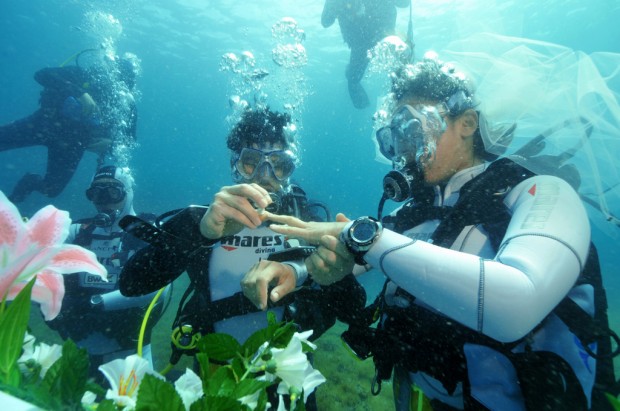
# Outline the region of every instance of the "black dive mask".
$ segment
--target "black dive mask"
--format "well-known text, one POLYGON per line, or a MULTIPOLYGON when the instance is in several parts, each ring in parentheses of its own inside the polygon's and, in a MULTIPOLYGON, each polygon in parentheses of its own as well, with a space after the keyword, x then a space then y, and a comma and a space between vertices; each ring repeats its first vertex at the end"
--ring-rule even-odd
POLYGON ((118 210, 105 210, 98 213, 93 219, 93 224, 97 227, 109 227, 113 225, 121 211, 118 210))

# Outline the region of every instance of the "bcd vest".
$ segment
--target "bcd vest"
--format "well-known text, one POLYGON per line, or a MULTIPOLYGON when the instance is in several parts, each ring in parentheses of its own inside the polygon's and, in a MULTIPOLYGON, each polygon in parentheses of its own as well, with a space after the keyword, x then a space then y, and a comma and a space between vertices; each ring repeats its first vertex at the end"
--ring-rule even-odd
MULTIPOLYGON (((510 351, 523 340, 507 344, 501 343, 472 330, 448 318, 424 309, 414 303, 415 297, 398 288, 396 294, 410 301, 410 308, 388 307, 380 297, 370 308, 382 310, 384 321, 372 334, 376 341, 369 344, 373 353, 379 381, 390 377, 393 365, 399 364, 411 372, 423 372, 441 381, 447 391, 452 394, 459 382, 463 383, 466 409, 482 409, 467 399, 468 387, 466 363, 463 348, 466 342, 488 346, 506 355, 515 367, 528 410, 533 409, 587 409, 586 397, 573 371, 563 359, 554 353, 537 353, 515 354, 510 351)), ((393 223, 399 233, 430 219, 440 219, 441 223, 432 235, 433 244, 449 248, 466 226, 479 225, 487 232, 492 246, 497 250, 504 235, 511 217, 503 202, 505 194, 518 184, 534 174, 505 157, 496 161, 485 171, 462 187, 456 204, 452 207, 434 207, 426 201, 413 207, 405 206, 394 216, 385 217, 384 222, 393 223)), ((589 284, 594 287, 595 317, 591 317, 569 298, 565 298, 553 311, 580 340, 584 347, 597 342, 597 353, 589 353, 597 359, 595 387, 592 397, 592 409, 611 409, 603 391, 611 392, 615 381, 612 358, 617 352, 611 353, 611 340, 619 338, 608 328, 607 305, 596 248, 592 245, 585 265, 576 285, 589 284)), ((358 331, 360 336, 369 334, 358 331)))

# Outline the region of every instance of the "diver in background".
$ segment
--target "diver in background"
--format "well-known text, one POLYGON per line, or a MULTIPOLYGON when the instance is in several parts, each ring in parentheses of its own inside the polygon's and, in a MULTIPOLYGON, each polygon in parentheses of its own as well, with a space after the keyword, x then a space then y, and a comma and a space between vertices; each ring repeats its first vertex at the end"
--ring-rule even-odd
POLYGON ((0 151, 40 145, 47 147, 47 168, 45 176, 27 173, 19 180, 9 198, 14 203, 22 202, 31 192, 36 191, 53 198, 60 194, 73 176, 86 150, 97 153, 102 160, 116 141, 132 142, 136 139, 137 113, 133 93, 137 71, 136 56, 127 55, 123 58, 118 58, 108 64, 100 64, 85 68, 78 65, 45 68, 35 72, 34 79, 44 87, 39 98, 40 108, 29 116, 0 127, 0 151))
MULTIPOLYGON (((101 377, 97 369, 99 365, 136 353, 138 337, 145 311, 155 294, 148 294, 139 298, 123 297, 119 291, 119 275, 124 264, 144 243, 127 234, 119 227, 118 222, 123 216, 136 214, 133 207, 133 194, 134 180, 128 169, 109 165, 98 169, 86 194, 99 213, 95 217, 76 221, 71 225, 67 242, 81 246, 94 252, 100 263, 106 267, 108 274, 108 283, 87 273, 77 273, 64 276, 65 287, 66 291, 60 314, 47 325, 59 332, 63 339, 71 338, 78 346, 87 350, 90 357, 92 376, 101 377)), ((144 338, 143 357, 152 363, 150 342, 151 330, 163 312, 163 299, 159 299, 149 320, 144 338)))
POLYGON ((397 14, 396 7, 406 7, 410 5, 410 0, 326 0, 321 18, 322 25, 326 28, 331 26, 337 18, 343 39, 351 50, 350 57, 345 73, 348 83, 348 89, 353 105, 360 110, 369 105, 369 100, 366 92, 361 84, 362 79, 369 62, 368 51, 374 47, 376 43, 387 36, 394 34, 397 14))

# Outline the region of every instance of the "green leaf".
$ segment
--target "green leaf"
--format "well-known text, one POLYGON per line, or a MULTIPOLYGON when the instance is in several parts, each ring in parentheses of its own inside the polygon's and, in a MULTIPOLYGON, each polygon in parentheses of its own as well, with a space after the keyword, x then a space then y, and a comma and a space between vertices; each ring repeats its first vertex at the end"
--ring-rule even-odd
POLYGON ((258 410, 262 410, 266 409, 268 401, 268 398, 267 393, 264 389, 259 395, 259 399, 258 400, 256 409, 258 410))
POLYGON ((204 397, 196 401, 190 405, 190 407, 189 411, 209 411, 207 402, 206 401, 204 397))
POLYGON ((296 403, 294 411, 306 411, 306 407, 304 402, 303 399, 303 394, 301 394, 296 403))
POLYGON ((223 366, 218 368, 204 384, 204 393, 208 396, 215 396, 224 394, 227 395, 233 391, 236 382, 235 377, 229 366, 223 366))
POLYGON ((62 357, 52 365, 46 374, 43 381, 43 386, 48 388, 51 393, 63 403, 67 407, 79 407, 81 404, 81 400, 86 390, 89 368, 89 358, 86 350, 78 348, 73 341, 69 339, 63 344, 62 353, 62 357))
POLYGON ((105 399, 99 403, 97 407, 97 411, 116 411, 118 410, 113 400, 107 399, 105 399))
POLYGON ((272 338, 271 342, 273 346, 280 348, 286 347, 292 338, 297 329, 295 324, 291 322, 287 322, 282 324, 275 332, 272 338))
POLYGON ((53 410, 62 408, 58 400, 53 397, 48 391, 41 387, 38 380, 35 384, 25 384, 21 387, 9 386, 0 383, 0 390, 9 394, 17 398, 19 398, 42 409, 48 409, 53 410))
POLYGON ((260 381, 252 379, 247 379, 239 382, 236 386, 234 390, 234 398, 241 398, 245 396, 253 394, 257 391, 269 387, 273 383, 266 381, 260 381))
POLYGON ((243 361, 239 358, 236 358, 231 361, 230 366, 236 378, 234 379, 237 381, 244 375, 247 369, 243 361))
POLYGON ((161 380, 147 373, 140 384, 137 400, 136 411, 145 410, 149 410, 158 411, 162 410, 171 411, 186 411, 181 398, 171 383, 161 380))
POLYGON ((21 355, 24 338, 28 323, 30 314, 31 293, 36 277, 33 277, 23 289, 19 292, 14 300, 9 304, 8 308, 0 317, 0 341, 2 341, 2 350, 0 350, 0 377, 1 381, 9 384, 19 384, 12 370, 16 366, 16 362, 21 355))
POLYGON ((196 353, 195 358, 198 363, 200 367, 200 378, 204 381, 210 378, 211 371, 210 366, 209 358, 206 354, 202 353, 196 353))
POLYGON ((267 313, 267 317, 268 325, 274 325, 278 322, 274 312, 268 311, 267 313))
POLYGON ((273 330, 269 330, 268 326, 267 328, 259 330, 253 333, 245 342, 242 347, 240 351, 243 356, 247 358, 253 356, 264 343, 270 340, 273 334, 273 330))
POLYGON ((610 402, 612 406, 615 411, 620 411, 620 401, 610 394, 606 393, 605 394, 606 396, 610 402))
POLYGON ((94 393, 95 394, 99 397, 103 397, 106 393, 106 388, 105 390, 102 386, 95 382, 93 378, 89 378, 86 382, 85 391, 89 391, 94 393))
POLYGON ((197 346, 199 351, 206 354, 211 358, 217 361, 227 361, 235 357, 238 353, 240 349, 240 343, 233 337, 231 335, 218 333, 213 333, 206 335, 200 339, 197 346))
POLYGON ((240 411, 242 408, 240 403, 236 400, 234 398, 218 396, 206 396, 204 399, 204 403, 206 407, 205 410, 212 411, 240 411))

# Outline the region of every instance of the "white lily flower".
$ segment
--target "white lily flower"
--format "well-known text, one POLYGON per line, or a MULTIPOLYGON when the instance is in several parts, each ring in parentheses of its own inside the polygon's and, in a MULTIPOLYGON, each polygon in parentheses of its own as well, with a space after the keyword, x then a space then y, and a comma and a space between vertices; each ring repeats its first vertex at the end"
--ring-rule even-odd
POLYGON ((96 394, 90 391, 86 391, 82 397, 81 402, 82 406, 86 409, 91 410, 95 410, 97 405, 95 402, 96 398, 96 394))
POLYGON ((310 330, 299 333, 297 331, 293 336, 292 338, 296 338, 300 340, 303 344, 304 343, 309 346, 314 350, 316 350, 317 346, 308 340, 311 335, 313 334, 313 330, 310 330))
POLYGON ((247 395, 238 399, 239 402, 244 405, 248 406, 250 409, 255 410, 258 404, 258 401, 261 390, 257 390, 254 394, 247 395))
POLYGON ((34 353, 35 345, 36 338, 32 335, 27 332, 26 332, 24 336, 23 347, 22 345, 23 352, 22 357, 26 356, 31 357, 34 353))
MULTIPOLYGON (((317 387, 326 381, 325 377, 317 370, 310 366, 306 369, 306 373, 304 377, 304 381, 301 387, 292 387, 284 380, 280 382, 277 390, 278 394, 287 394, 291 395, 291 399, 295 404, 296 400, 296 396, 303 390, 304 397, 303 399, 306 404, 309 395, 312 394, 317 387)), ((290 407, 294 409, 294 406, 290 407)))
POLYGON ((298 338, 292 338, 287 347, 283 349, 275 348, 271 349, 272 359, 267 362, 266 367, 267 372, 275 375, 284 381, 290 386, 295 387, 301 387, 303 383, 307 368, 310 366, 307 356, 303 352, 301 342, 298 338))
POLYGON ((42 366, 40 374, 41 378, 43 378, 49 369, 62 355, 62 346, 56 344, 50 345, 43 343, 39 343, 35 348, 34 354, 35 360, 42 366))
POLYGON ((278 389, 278 394, 290 394, 293 402, 296 402, 296 397, 303 389, 304 395, 304 402, 306 402, 308 397, 315 389, 319 385, 326 381, 323 375, 317 370, 313 368, 302 348, 302 341, 314 348, 316 347, 306 339, 312 334, 312 330, 302 333, 295 333, 285 349, 281 349, 275 348, 271 349, 272 358, 265 365, 267 373, 265 379, 269 380, 269 374, 273 374, 281 379, 278 389))
POLYGON ((111 388, 106 392, 106 399, 111 399, 119 406, 124 407, 124 410, 130 410, 135 408, 139 386, 146 373, 157 377, 163 380, 164 377, 153 371, 151 364, 146 360, 135 354, 129 356, 124 359, 117 359, 100 366, 99 369, 104 375, 110 384, 111 388))
POLYGON ((203 396, 203 391, 202 382, 199 376, 189 368, 187 368, 184 374, 178 378, 174 385, 177 392, 182 399, 186 409, 189 411, 191 404, 192 404, 203 396))
POLYGON ((18 360, 21 372, 25 372, 28 368, 24 365, 30 360, 32 360, 41 366, 40 374, 40 378, 43 378, 49 369, 62 355, 62 346, 57 344, 49 345, 44 343, 40 343, 34 346, 34 337, 26 333, 24 340, 24 351, 22 355, 18 360))
MULTIPOLYGON (((286 408, 284 400, 282 395, 279 395, 278 407, 277 411, 287 411, 286 408)), ((291 407, 292 409, 294 408, 292 407, 291 407)))

